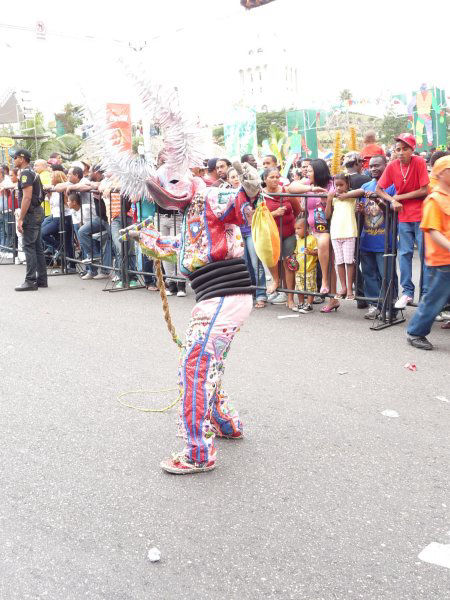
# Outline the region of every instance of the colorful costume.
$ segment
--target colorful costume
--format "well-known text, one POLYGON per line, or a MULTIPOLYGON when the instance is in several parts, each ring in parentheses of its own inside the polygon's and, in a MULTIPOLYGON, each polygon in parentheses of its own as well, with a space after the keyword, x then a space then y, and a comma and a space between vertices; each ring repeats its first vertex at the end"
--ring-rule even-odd
MULTIPOLYGON (((250 225, 251 210, 250 201, 242 187, 239 191, 206 187, 200 179, 193 178, 194 198, 184 207, 181 231, 177 237, 164 237, 153 228, 140 229, 139 238, 142 252, 153 258, 179 262, 181 272, 189 278, 197 300, 188 325, 179 368, 179 383, 181 391, 180 423, 185 442, 183 453, 161 464, 169 472, 171 464, 176 464, 174 472, 179 472, 184 464, 198 466, 202 470, 213 468, 216 456, 214 445, 214 437, 240 438, 243 430, 237 411, 232 407, 222 387, 222 378, 224 371, 224 362, 233 338, 251 312, 252 296, 251 280, 243 258, 244 244, 239 226, 250 225)), ((156 202, 168 208, 166 192, 153 181, 148 186, 156 202)), ((174 207, 173 201, 168 200, 170 207, 174 207)))
POLYGON ((180 211, 183 215, 181 231, 177 237, 165 237, 144 222, 133 228, 133 235, 128 227, 122 239, 128 236, 138 237, 143 253, 150 257, 179 264, 181 272, 189 279, 196 296, 196 303, 188 327, 179 370, 182 402, 181 409, 181 427, 185 440, 185 450, 160 463, 164 470, 180 474, 210 470, 215 464, 214 436, 242 438, 242 426, 236 411, 232 408, 221 386, 225 358, 235 334, 251 312, 252 302, 251 280, 243 257, 244 246, 239 226, 250 225, 252 213, 250 198, 256 199, 260 191, 260 181, 257 171, 247 164, 235 163, 243 187, 238 190, 207 188, 203 180, 192 175, 191 168, 204 165, 198 128, 190 125, 179 106, 179 97, 176 89, 165 89, 142 79, 142 68, 138 75, 130 73, 149 119, 158 124, 163 135, 164 176, 147 160, 129 153, 114 145, 109 127, 101 113, 95 127, 94 141, 97 146, 97 155, 103 156, 103 167, 120 180, 121 192, 135 198, 151 199, 164 209, 180 211))

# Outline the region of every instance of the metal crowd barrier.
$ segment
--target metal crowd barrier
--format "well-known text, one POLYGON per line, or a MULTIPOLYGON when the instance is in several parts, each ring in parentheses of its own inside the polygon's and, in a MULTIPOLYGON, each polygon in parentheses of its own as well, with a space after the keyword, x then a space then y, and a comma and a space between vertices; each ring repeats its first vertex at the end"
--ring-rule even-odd
MULTIPOLYGON (((130 287, 130 275, 134 278, 150 277, 155 279, 154 272, 130 267, 130 257, 136 255, 131 252, 131 242, 120 240, 120 251, 113 259, 113 241, 111 233, 111 224, 118 219, 120 223, 119 229, 125 229, 129 224, 129 217, 127 209, 127 198, 120 194, 120 211, 113 216, 112 211, 112 201, 109 202, 109 214, 107 216, 103 199, 98 192, 81 192, 80 227, 89 223, 92 231, 90 242, 90 257, 84 255, 80 244, 81 257, 77 258, 68 256, 68 244, 73 243, 74 249, 79 239, 74 227, 72 233, 73 239, 68 241, 64 215, 64 194, 60 193, 60 227, 58 232, 60 239, 60 248, 59 257, 61 264, 61 272, 53 274, 65 275, 77 272, 81 275, 88 266, 118 275, 122 284, 120 288, 106 286, 104 291, 120 291, 143 288, 143 285, 130 287), (108 255, 105 263, 105 249, 108 243, 111 245, 111 262, 108 255), (98 243, 100 250, 100 256, 95 256, 95 247, 98 243)), ((383 202, 385 222, 384 266, 380 297, 372 298, 357 294, 355 300, 381 305, 380 315, 370 327, 376 330, 403 322, 405 318, 396 316, 393 307, 395 300, 393 296, 396 273, 397 239, 398 218, 396 212, 383 202)), ((9 202, 4 191, 0 197, 1 215, 7 214, 7 219, 3 218, 0 228, 0 241, 6 241, 7 225, 14 227, 10 246, 0 243, 0 250, 12 251, 12 264, 17 256, 17 238, 15 232, 14 212, 8 209, 17 203, 16 192, 12 194, 9 202)), ((326 198, 326 194, 295 194, 281 193, 269 194, 265 192, 266 196, 280 197, 280 207, 287 198, 304 198, 304 213, 306 219, 308 214, 308 199, 320 197, 326 198)), ((359 270, 360 250, 361 214, 358 212, 358 233, 355 256, 355 290, 358 289, 361 275, 359 270)), ((334 298, 334 293, 324 293, 278 287, 277 291, 292 294, 299 294, 325 298, 334 298)), ((178 265, 175 265, 175 274, 163 274, 164 279, 186 283, 186 279, 178 274, 178 265)), ((334 266, 332 245, 330 239, 328 273, 329 282, 333 274, 334 266)), ((156 207, 154 222, 159 231, 161 221, 161 211, 156 207)), ((260 285, 260 271, 259 266, 255 274, 256 282, 254 289, 267 289, 260 285)), ((143 200, 141 200, 134 205, 142 217, 143 200)), ((177 234, 177 216, 174 212, 173 217, 173 233, 177 234)), ((282 281, 282 259, 279 260, 280 282, 282 281)), ((282 243, 282 217, 280 217, 280 238, 282 243)), ((306 259, 304 265, 304 279, 306 282, 306 259)), ((111 191, 116 194, 120 192, 111 191)))
MULTIPOLYGON (((380 296, 376 298, 355 294, 355 301, 364 301, 368 303, 382 304, 380 314, 373 322, 371 329, 376 330, 383 329, 405 321, 403 314, 399 317, 393 306, 395 301, 393 294, 396 275, 397 237, 398 217, 396 212, 383 202, 383 206, 385 222, 384 257, 384 265, 380 296)), ((280 198, 280 206, 283 206, 284 198, 304 198, 304 210, 305 220, 308 216, 308 200, 312 198, 327 198, 327 194, 312 193, 308 194, 295 193, 276 193, 270 194, 265 192, 266 196, 280 198)), ((357 213, 358 235, 356 240, 355 263, 355 277, 354 286, 356 291, 360 282, 360 234, 362 229, 361 224, 361 214, 357 213)), ((328 293, 312 292, 305 290, 293 290, 278 286, 277 291, 289 294, 299 294, 307 296, 334 298, 335 293, 328 293)), ((328 281, 332 281, 333 276, 337 277, 337 274, 333 274, 334 265, 333 250, 330 236, 328 270, 328 281)), ((280 243, 282 245, 282 217, 279 217, 280 243)), ((282 282, 282 258, 280 258, 279 269, 279 277, 282 282)), ((259 285, 259 268, 256 288, 265 289, 259 285)), ((306 258, 304 264, 304 281, 306 281, 306 258)), ((421 282, 422 280, 423 262, 421 260, 421 282)))

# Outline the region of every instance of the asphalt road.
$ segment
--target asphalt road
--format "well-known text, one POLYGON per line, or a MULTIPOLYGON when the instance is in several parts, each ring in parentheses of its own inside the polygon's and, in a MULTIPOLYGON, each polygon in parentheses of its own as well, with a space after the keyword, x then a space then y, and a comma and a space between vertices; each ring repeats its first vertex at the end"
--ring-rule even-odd
MULTIPOLYGON (((449 333, 435 326, 430 337, 437 349, 431 353, 413 349, 405 343, 405 325, 374 333, 353 304, 344 303, 337 313, 301 315, 297 318, 277 319, 288 312, 279 306, 254 312, 236 339, 229 356, 225 381, 247 427, 244 441, 219 441, 218 469, 209 473, 181 478, 161 472, 158 461, 181 446, 176 436, 176 409, 164 414, 146 414, 120 406, 117 394, 128 390, 168 388, 176 382, 177 351, 165 328, 158 294, 143 290, 115 293, 102 292, 104 282, 82 281, 76 276, 51 277, 49 289, 19 294, 12 288, 23 280, 23 267, 0 265, 0 457, 0 599, 100 600, 285 599, 312 600, 443 600, 450 597, 450 569, 421 561, 417 555, 430 543, 450 544, 449 450, 450 436, 449 333), (161 562, 151 563, 146 553, 155 545, 161 552, 161 562), (418 365, 415 373, 403 367, 408 361, 418 365), (384 410, 397 411, 398 419, 382 415, 384 410)), ((169 299, 176 328, 182 333, 194 301, 192 295, 169 299)), ((163 406, 175 396, 172 391, 155 396, 142 395, 129 398, 138 405, 163 406)))

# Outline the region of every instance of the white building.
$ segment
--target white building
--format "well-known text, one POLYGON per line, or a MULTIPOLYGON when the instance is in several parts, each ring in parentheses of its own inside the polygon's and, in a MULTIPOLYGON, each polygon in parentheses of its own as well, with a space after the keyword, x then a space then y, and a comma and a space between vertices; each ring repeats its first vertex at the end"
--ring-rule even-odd
POLYGON ((238 72, 239 78, 239 99, 242 104, 260 111, 267 111, 296 108, 298 103, 299 89, 297 68, 293 62, 289 60, 287 51, 283 46, 281 40, 274 34, 258 35, 251 47, 247 49, 243 63, 238 72))

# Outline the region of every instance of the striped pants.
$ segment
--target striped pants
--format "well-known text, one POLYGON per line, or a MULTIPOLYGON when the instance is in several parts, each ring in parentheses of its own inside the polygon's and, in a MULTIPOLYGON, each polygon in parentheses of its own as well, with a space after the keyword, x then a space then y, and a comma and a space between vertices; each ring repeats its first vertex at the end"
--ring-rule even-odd
POLYGON ((224 371, 224 362, 233 338, 251 312, 253 302, 251 294, 240 294, 200 301, 193 309, 187 330, 185 344, 179 371, 179 384, 182 390, 182 403, 180 409, 180 417, 181 427, 185 441, 185 453, 187 458, 197 464, 214 460, 214 438, 216 433, 228 435, 243 429, 237 412, 229 402, 227 395, 222 388, 222 379, 224 371))

